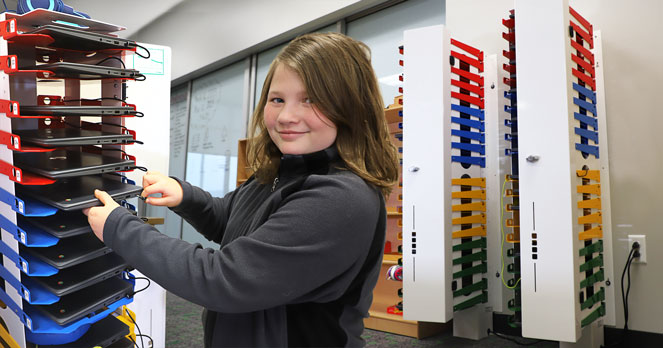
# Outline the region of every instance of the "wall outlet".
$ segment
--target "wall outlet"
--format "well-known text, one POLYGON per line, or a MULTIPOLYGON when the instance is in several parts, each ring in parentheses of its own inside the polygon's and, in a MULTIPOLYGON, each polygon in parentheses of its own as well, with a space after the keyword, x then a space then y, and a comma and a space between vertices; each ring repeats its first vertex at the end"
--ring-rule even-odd
POLYGON ((646 236, 644 235, 628 235, 628 247, 629 253, 633 243, 637 241, 640 244, 639 249, 640 257, 635 258, 633 259, 633 263, 646 263, 646 236))

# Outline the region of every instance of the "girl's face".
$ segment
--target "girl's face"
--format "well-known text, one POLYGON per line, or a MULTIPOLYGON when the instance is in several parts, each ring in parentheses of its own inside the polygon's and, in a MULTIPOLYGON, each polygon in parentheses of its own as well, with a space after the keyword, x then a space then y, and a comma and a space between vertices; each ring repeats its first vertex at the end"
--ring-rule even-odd
POLYGON ((264 121, 270 136, 272 140, 283 154, 290 154, 295 155, 311 153, 325 149, 334 143, 337 135, 337 130, 334 124, 310 102, 304 84, 296 72, 281 64, 275 70, 268 93, 268 100, 264 108, 264 121))

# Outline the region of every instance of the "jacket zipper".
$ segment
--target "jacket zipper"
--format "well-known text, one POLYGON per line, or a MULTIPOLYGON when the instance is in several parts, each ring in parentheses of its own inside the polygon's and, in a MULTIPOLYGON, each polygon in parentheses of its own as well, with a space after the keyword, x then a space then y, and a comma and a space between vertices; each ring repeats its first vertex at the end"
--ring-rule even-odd
POLYGON ((279 179, 280 178, 276 177, 273 182, 272 189, 271 187, 271 192, 274 192, 277 185, 279 181, 279 179))

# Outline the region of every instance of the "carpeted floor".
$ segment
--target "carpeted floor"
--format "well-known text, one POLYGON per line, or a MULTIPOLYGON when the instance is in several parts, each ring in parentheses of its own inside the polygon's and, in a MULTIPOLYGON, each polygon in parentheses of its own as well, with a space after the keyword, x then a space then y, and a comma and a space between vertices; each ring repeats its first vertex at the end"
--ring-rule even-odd
POLYGON ((202 312, 202 308, 169 292, 167 293, 166 314, 166 348, 188 348, 203 347, 203 334, 201 316, 202 312))
MULTIPOLYGON (((201 319, 202 308, 180 298, 168 292, 167 296, 166 321, 166 348, 182 348, 203 347, 202 341, 203 337, 201 319)), ((497 348, 516 347, 515 343, 493 336, 477 341, 453 337, 450 331, 439 335, 420 340, 408 337, 366 329, 362 336, 366 342, 366 347, 390 347, 397 348, 414 347, 418 348, 423 347, 468 348, 497 348)), ((544 347, 548 348, 559 347, 557 342, 544 341, 530 346, 531 347, 544 347)), ((526 343, 533 341, 521 339, 520 342, 526 343)))

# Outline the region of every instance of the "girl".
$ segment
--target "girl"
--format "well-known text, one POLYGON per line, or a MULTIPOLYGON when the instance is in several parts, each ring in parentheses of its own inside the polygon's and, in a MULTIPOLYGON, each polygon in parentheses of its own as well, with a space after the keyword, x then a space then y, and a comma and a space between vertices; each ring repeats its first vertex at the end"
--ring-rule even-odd
POLYGON ((295 39, 282 50, 271 65, 252 122, 247 157, 255 174, 245 183, 222 198, 216 198, 201 189, 158 173, 148 172, 142 180, 147 204, 170 207, 208 239, 220 244, 220 250, 204 249, 199 245, 167 237, 117 205, 104 191, 94 191, 104 206, 85 210, 95 234, 130 264, 171 292, 206 308, 204 316, 205 347, 230 346, 323 346, 327 347, 362 346, 363 318, 367 316, 382 260, 386 224, 385 197, 398 178, 397 151, 390 141, 382 100, 367 46, 341 34, 307 34, 295 39))

